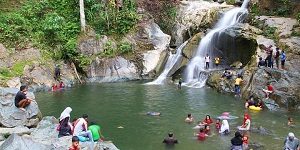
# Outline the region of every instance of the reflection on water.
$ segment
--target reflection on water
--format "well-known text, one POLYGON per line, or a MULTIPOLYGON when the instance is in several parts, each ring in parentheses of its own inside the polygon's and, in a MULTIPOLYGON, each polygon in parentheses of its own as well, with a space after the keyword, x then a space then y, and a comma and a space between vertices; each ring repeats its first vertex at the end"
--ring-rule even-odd
MULTIPOLYGON (((84 113, 88 113, 91 121, 95 121, 101 125, 104 135, 107 140, 112 140, 121 150, 155 150, 170 149, 165 147, 162 143, 163 138, 167 135, 168 132, 173 132, 180 143, 171 149, 181 150, 224 150, 229 148, 230 144, 230 140, 233 136, 233 132, 236 131, 236 126, 241 125, 244 111, 242 102, 229 95, 222 95, 208 88, 204 88, 196 89, 184 87, 182 90, 178 90, 175 85, 145 85, 139 82, 125 82, 123 83, 117 83, 90 85, 83 85, 62 92, 54 93, 37 93, 36 97, 43 115, 53 115, 58 117, 64 108, 68 106, 72 107, 71 118, 75 117, 79 117, 84 113), (214 132, 214 126, 212 130, 214 134, 204 142, 199 142, 192 136, 196 130, 192 129, 196 124, 185 124, 184 119, 188 113, 192 113, 196 121, 202 120, 206 114, 210 114, 214 119, 223 112, 229 112, 233 115, 239 117, 239 119, 229 120, 230 127, 232 132, 229 136, 220 136, 214 132), (149 116, 145 114, 149 111, 161 112, 162 116, 149 116), (118 129, 119 126, 123 126, 123 129, 118 129)), ((296 124, 300 125, 300 117, 299 113, 280 112, 271 112, 267 111, 255 112, 249 111, 253 121, 252 125, 257 127, 262 126, 272 131, 272 136, 265 136, 254 133, 250 133, 250 142, 256 142, 266 145, 265 149, 282 149, 284 139, 288 132, 293 132, 300 138, 300 127, 290 128, 286 126, 288 116, 293 117, 296 124)))

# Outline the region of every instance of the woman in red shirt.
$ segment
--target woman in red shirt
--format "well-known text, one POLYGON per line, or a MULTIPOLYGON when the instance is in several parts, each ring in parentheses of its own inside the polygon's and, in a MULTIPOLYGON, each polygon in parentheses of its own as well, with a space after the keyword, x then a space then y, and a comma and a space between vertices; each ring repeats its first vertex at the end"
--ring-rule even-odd
POLYGON ((209 125, 213 123, 213 121, 210 116, 211 115, 206 115, 206 117, 203 121, 204 126, 205 125, 209 125))

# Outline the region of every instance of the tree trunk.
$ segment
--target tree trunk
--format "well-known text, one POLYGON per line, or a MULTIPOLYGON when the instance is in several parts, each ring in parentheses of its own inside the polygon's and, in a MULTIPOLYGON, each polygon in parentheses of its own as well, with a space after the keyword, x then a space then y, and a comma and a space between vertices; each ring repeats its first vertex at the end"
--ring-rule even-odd
POLYGON ((79 0, 80 10, 80 19, 81 27, 81 31, 84 32, 86 31, 86 24, 85 20, 84 5, 84 0, 79 0))

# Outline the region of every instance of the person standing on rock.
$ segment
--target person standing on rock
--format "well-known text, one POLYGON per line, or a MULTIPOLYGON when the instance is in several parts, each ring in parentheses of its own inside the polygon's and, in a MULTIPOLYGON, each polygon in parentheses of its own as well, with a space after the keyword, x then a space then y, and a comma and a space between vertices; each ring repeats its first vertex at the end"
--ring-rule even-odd
POLYGON ((205 61, 205 68, 208 69, 209 69, 210 58, 208 54, 206 54, 205 61))
POLYGON ((32 100, 28 98, 27 99, 26 93, 27 95, 28 87, 25 85, 23 85, 20 87, 20 91, 16 94, 15 99, 15 106, 19 108, 20 110, 25 111, 26 111, 25 108, 26 107, 32 102, 32 100))
POLYGON ((61 69, 60 71, 59 65, 56 65, 54 73, 54 79, 58 81, 60 80, 61 73, 61 69))
POLYGON ((215 57, 215 63, 216 67, 218 67, 220 63, 220 58, 219 57, 215 57))
POLYGON ((277 46, 276 51, 274 57, 277 69, 279 69, 279 64, 280 54, 279 49, 277 46))
POLYGON ((240 87, 243 81, 242 77, 239 75, 238 76, 235 81, 235 96, 241 96, 241 91, 240 87))
POLYGON ((286 55, 284 51, 282 51, 280 57, 281 61, 281 65, 282 69, 285 69, 285 67, 284 67, 286 59, 286 55))

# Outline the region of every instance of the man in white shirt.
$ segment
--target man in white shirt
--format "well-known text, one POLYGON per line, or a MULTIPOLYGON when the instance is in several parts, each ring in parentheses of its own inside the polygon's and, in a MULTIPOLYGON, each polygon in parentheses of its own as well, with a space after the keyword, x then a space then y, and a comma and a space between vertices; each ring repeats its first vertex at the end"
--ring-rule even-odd
POLYGON ((205 68, 208 69, 209 69, 210 57, 209 58, 208 53, 205 58, 205 68))
POLYGON ((85 113, 82 117, 82 118, 77 119, 74 125, 74 129, 73 136, 81 136, 89 138, 89 141, 93 142, 93 139, 91 131, 88 130, 88 126, 87 123, 88 119, 88 115, 86 114, 85 113))

